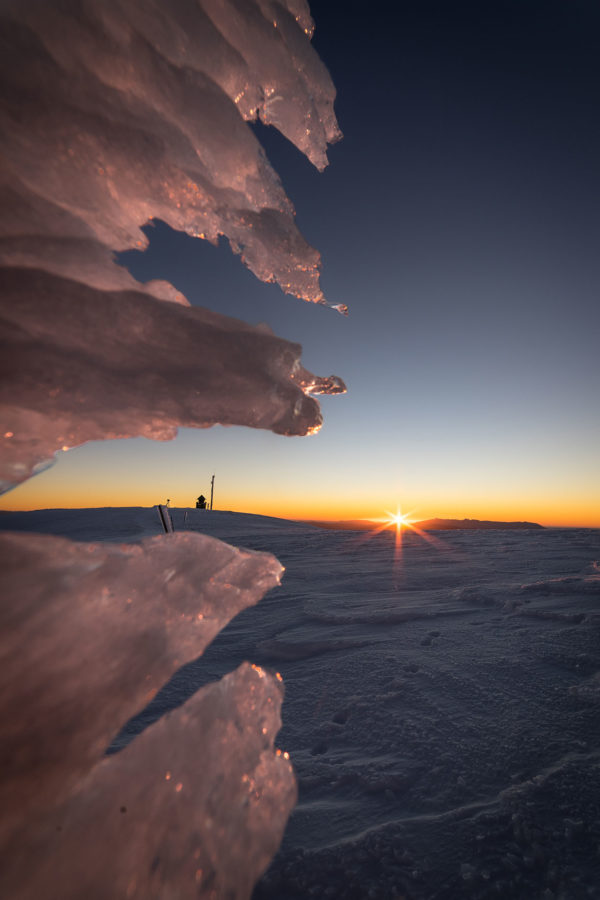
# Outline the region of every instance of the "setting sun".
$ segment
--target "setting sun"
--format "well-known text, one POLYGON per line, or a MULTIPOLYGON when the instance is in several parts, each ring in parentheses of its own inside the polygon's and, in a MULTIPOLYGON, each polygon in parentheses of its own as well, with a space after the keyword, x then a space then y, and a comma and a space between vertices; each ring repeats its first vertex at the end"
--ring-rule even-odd
POLYGON ((411 527, 412 520, 410 519, 408 514, 404 514, 399 510, 395 513, 386 512, 386 517, 385 522, 387 526, 396 526, 398 529, 402 527, 411 527))

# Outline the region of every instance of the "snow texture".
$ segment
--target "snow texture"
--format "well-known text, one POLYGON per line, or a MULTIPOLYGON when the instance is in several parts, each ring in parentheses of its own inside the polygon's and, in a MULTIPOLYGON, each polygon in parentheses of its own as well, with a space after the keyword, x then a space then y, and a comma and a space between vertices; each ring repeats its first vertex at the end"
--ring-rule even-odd
MULTIPOLYGON (((287 569, 282 585, 232 620, 197 661, 185 665, 115 739, 112 750, 124 747, 194 693, 246 659, 280 670, 287 688, 280 744, 291 754, 300 792, 277 857, 254 891, 254 900, 305 900, 310 897, 340 900, 440 900, 509 898, 513 900, 585 900, 600 896, 600 650, 599 529, 550 529, 448 532, 434 543, 406 533, 397 563, 393 533, 369 534, 327 530, 265 517, 188 509, 185 527, 258 551, 275 552, 287 569)), ((93 539, 157 534, 160 524, 153 509, 14 513, 0 518, 1 528, 38 530, 93 539)), ((183 527, 185 510, 171 509, 175 529, 183 527)))
MULTIPOLYGON (((163 440, 174 437, 177 426, 248 425, 291 435, 313 434, 321 425, 320 407, 310 394, 343 392, 340 378, 315 376, 300 365, 300 346, 275 337, 266 326, 255 327, 194 307, 166 282, 139 283, 113 261, 113 252, 147 245, 141 227, 153 219, 214 243, 223 234, 255 275, 311 302, 325 303, 319 285, 319 255, 297 231, 292 205, 247 123, 257 117, 279 129, 322 170, 328 143, 340 137, 333 111, 334 86, 310 44, 313 26, 305 0, 111 0, 107 3, 15 1, 2 5, 0 230, 2 373, 0 396, 0 489, 7 490, 46 466, 55 452, 94 439, 142 435, 163 440)), ((102 756, 116 733, 181 665, 199 655, 228 620, 278 582, 282 568, 271 555, 243 552, 205 536, 168 534, 125 547, 72 543, 59 537, 8 535, 0 543, 3 573, 0 712, 3 730, 0 845, 3 896, 14 898, 246 898, 277 847, 295 797, 295 780, 286 754, 274 749, 282 695, 280 679, 246 663, 188 701, 181 709, 109 759, 102 756)))
POLYGON ((141 226, 156 217, 184 232, 216 242, 222 234, 260 280, 278 282, 285 291, 324 304, 318 280, 319 255, 297 232, 292 206, 247 122, 258 117, 279 129, 321 169, 326 165, 326 144, 340 137, 333 111, 334 90, 329 75, 311 47, 312 22, 304 0, 239 2, 177 0, 166 7, 159 0, 95 3, 80 0, 72 4, 30 2, 5 4, 2 10, 3 51, 0 57, 2 87, 0 200, 4 213, 0 227, 0 259, 7 288, 0 311, 3 340, 3 392, 0 398, 0 434, 5 445, 0 468, 0 483, 4 490, 28 477, 57 451, 91 439, 143 435, 161 439, 173 438, 177 425, 204 427, 217 423, 267 428, 283 434, 311 434, 322 424, 318 404, 305 394, 344 391, 340 379, 315 377, 299 366, 300 347, 257 328, 189 306, 186 299, 165 282, 139 283, 113 261, 113 252, 147 245, 141 226))

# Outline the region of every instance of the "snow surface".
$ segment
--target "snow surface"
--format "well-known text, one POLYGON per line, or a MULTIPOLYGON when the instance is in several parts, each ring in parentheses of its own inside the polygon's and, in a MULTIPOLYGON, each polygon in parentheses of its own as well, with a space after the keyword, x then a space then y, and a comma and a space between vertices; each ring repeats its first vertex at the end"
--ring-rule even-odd
MULTIPOLYGON (((255 900, 315 897, 444 900, 467 897, 577 900, 600 895, 600 531, 587 529, 450 532, 427 541, 406 533, 400 563, 394 564, 394 535, 325 530, 285 520, 227 512, 172 509, 175 529, 198 531, 255 550, 275 553, 286 568, 284 580, 257 605, 240 613, 197 660, 182 667, 166 687, 114 739, 110 752, 119 751, 142 729, 245 660, 281 672, 286 688, 278 745, 290 753, 299 783, 299 802, 290 819, 279 855, 253 892, 255 900)), ((86 540, 141 540, 161 529, 155 509, 106 509, 11 513, 0 517, 1 528, 37 530, 86 540)))

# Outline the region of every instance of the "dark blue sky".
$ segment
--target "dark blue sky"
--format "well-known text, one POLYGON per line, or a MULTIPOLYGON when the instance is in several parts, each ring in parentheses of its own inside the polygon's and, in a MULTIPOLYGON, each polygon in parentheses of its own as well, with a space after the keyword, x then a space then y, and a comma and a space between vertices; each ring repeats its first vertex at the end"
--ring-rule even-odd
MULTIPOLYGON (((237 429, 182 434, 173 446, 120 441, 121 449, 83 448, 72 465, 84 474, 86 465, 132 466, 141 452, 148 454, 143 476, 162 486, 165 469, 183 472, 193 498, 195 472, 217 469, 228 506, 257 512, 289 507, 289 515, 311 515, 310 490, 330 498, 331 517, 376 515, 383 505, 415 508, 418 515, 466 515, 591 523, 600 505, 598 398, 600 394, 599 313, 600 7, 590 0, 507 0, 503 2, 334 3, 323 0, 310 5, 317 26, 313 42, 339 90, 336 111, 345 139, 330 150, 330 166, 322 175, 273 129, 255 129, 294 204, 300 229, 323 256, 322 286, 330 303, 348 303, 350 318, 282 295, 278 287, 259 283, 222 243, 219 249, 156 225, 146 254, 127 253, 127 264, 138 279, 167 278, 193 302, 252 322, 267 321, 276 333, 304 344, 303 364, 320 375, 335 373, 347 380, 349 396, 324 399, 325 426, 318 437, 294 440, 237 429)), ((69 474, 63 459, 48 478, 69 474)), ((170 493, 184 500, 183 480, 170 493)))

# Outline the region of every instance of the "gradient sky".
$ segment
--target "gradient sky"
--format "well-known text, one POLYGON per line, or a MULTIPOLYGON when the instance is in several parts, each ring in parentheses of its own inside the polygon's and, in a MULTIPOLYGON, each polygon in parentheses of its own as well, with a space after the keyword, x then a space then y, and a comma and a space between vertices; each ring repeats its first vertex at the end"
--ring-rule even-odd
POLYGON ((594 0, 507 0, 503 2, 333 3, 322 0, 310 4, 316 22, 315 45, 339 89, 336 110, 345 139, 330 151, 330 167, 321 175, 273 129, 255 128, 296 207, 300 230, 323 255, 322 285, 329 302, 349 304, 349 318, 283 295, 278 288, 258 282, 223 243, 218 249, 157 224, 148 231, 151 243, 144 255, 132 251, 123 259, 138 279, 166 278, 194 303, 252 322, 268 322, 277 334, 303 344, 303 365, 319 375, 334 373, 345 379, 349 395, 322 399, 325 424, 318 436, 292 439, 242 428, 182 430, 176 441, 163 444, 140 439, 89 444, 61 455, 55 466, 2 498, 2 509, 73 506, 150 505, 170 498, 173 506, 191 506, 200 492, 207 495, 215 472, 215 507, 298 518, 350 518, 376 516, 400 506, 416 518, 435 516, 532 520, 551 525, 600 525, 600 315, 598 305, 600 278, 600 9, 594 0))

